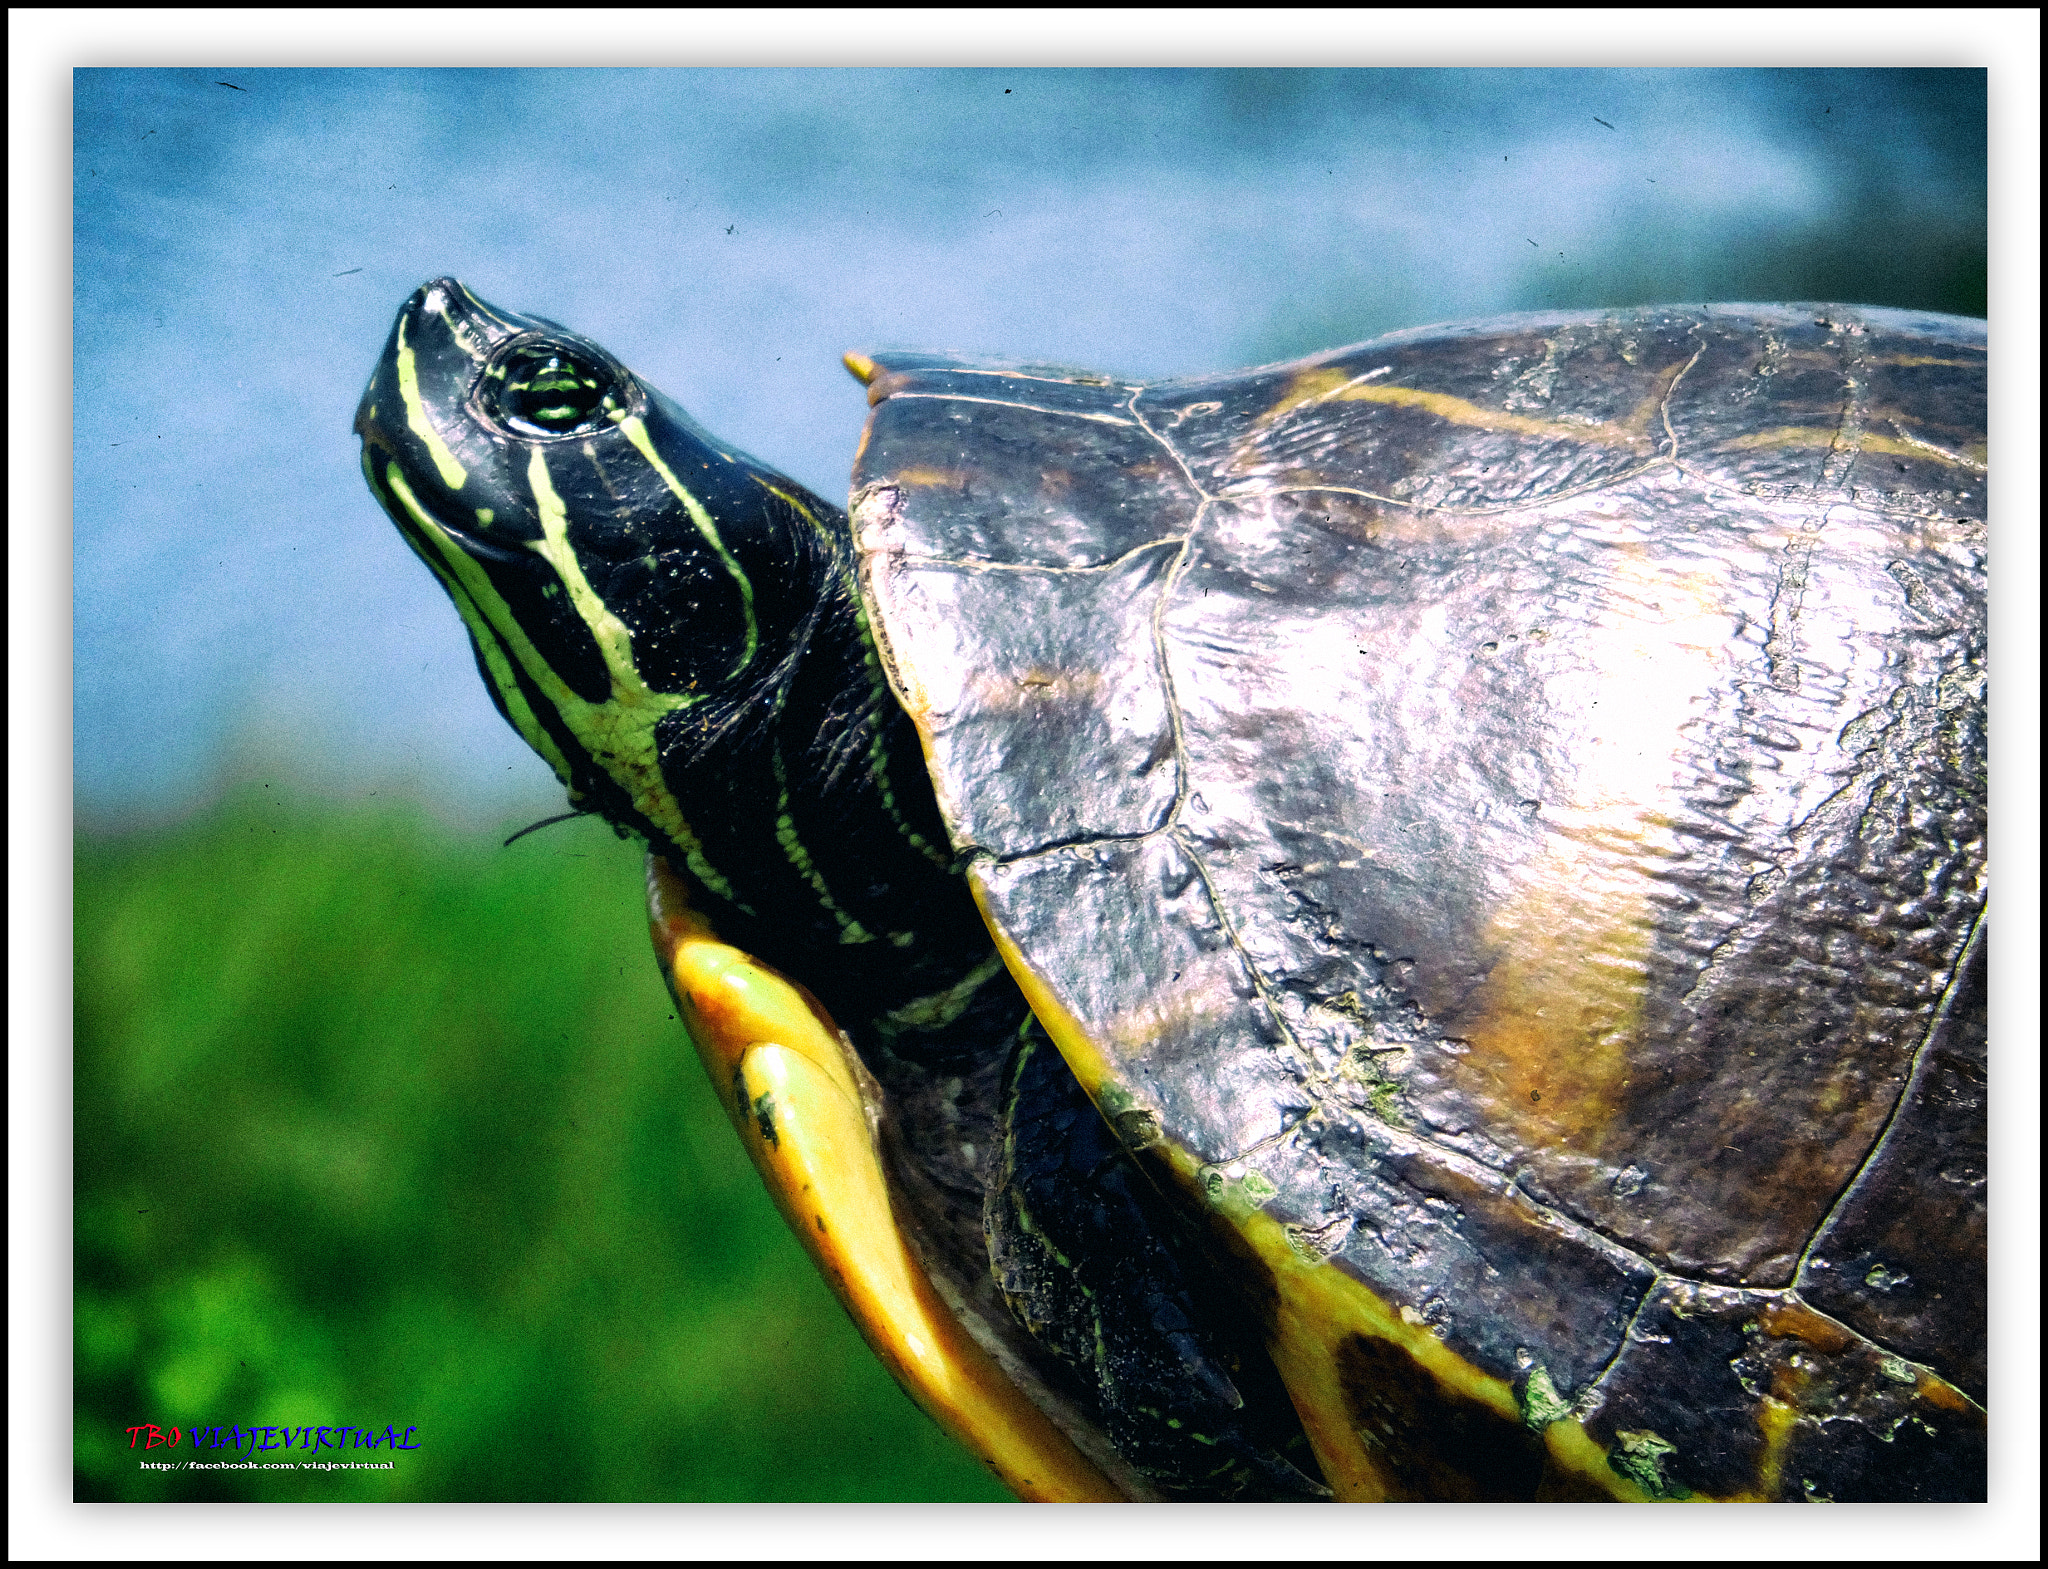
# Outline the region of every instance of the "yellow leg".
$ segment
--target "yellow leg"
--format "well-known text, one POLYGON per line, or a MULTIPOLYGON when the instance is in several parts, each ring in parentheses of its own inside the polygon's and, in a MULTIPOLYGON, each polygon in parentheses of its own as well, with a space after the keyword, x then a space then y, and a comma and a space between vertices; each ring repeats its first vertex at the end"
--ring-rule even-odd
POLYGON ((741 1137, 778 1207, 875 1353, 917 1403, 1023 1499, 1035 1501, 1111 1501, 1124 1496, 1021 1391, 953 1317, 916 1262, 893 1219, 887 1184, 858 1083, 841 1036, 816 999, 777 972, 718 940, 707 923, 688 907, 683 886, 659 857, 649 856, 649 922, 657 952, 687 1028, 741 1137))

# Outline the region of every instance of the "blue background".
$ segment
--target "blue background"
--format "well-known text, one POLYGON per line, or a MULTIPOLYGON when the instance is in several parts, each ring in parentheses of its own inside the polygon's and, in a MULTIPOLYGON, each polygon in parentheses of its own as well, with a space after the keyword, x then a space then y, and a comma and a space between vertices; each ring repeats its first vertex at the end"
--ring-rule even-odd
POLYGON ((837 360, 848 347, 923 347, 1074 363, 1139 377, 1208 371, 1294 355, 1408 325, 1517 309, 1699 299, 1819 298, 1983 312, 1986 81, 1982 71, 268 70, 115 70, 75 74, 75 792, 81 827, 175 817, 237 780, 277 778, 334 795, 414 794, 464 823, 549 811, 560 790, 487 704, 454 613, 366 495, 349 421, 398 303, 424 279, 449 272, 503 307, 550 317, 599 340, 724 437, 840 500, 865 403, 837 360))

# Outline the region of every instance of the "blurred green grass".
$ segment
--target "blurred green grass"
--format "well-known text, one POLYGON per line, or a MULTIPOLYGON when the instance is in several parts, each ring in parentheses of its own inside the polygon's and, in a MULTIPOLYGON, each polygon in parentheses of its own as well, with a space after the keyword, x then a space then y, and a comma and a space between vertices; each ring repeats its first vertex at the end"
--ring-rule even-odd
MULTIPOLYGON (((148 834, 75 840, 75 1495, 88 1500, 966 1500, 1009 1496, 907 1400, 869 1353, 778 1218, 724 1119, 654 968, 641 911, 640 853, 595 822, 564 823, 503 849, 480 834, 463 841, 415 811, 334 807, 252 787, 186 825, 148 834), (142 1471, 126 1428, 390 1425, 419 1430, 393 1471, 142 1471)), ((146 1458, 234 1459, 185 1444, 146 1458)))

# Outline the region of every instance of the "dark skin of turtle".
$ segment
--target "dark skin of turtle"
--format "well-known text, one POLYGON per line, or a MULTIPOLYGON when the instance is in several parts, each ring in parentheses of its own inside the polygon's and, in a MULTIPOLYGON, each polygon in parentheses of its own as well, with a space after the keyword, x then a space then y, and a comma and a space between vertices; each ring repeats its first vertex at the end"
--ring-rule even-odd
POLYGON ((1185 1234, 1187 1224, 1168 1209, 1041 1033, 1027 1024, 1007 1071, 1001 1155, 989 1177, 984 1213, 991 1271, 1015 1318, 1092 1393, 1104 1429, 1118 1453, 1151 1482, 1181 1499, 1283 1501, 1327 1496, 1294 1413, 1259 1344, 1256 1326, 1185 1234))
POLYGON ((1571 1420, 1644 1497, 1982 1498, 1985 1371, 1985 433, 1982 323, 1840 307, 1703 307, 1427 328, 1270 370, 1146 387, 1058 370, 878 355, 852 510, 866 596, 979 899, 1078 1076, 1166 1191, 1215 1216, 1222 1245, 1255 1214, 1402 1327, 1342 1334, 1319 1352, 1380 1496, 1504 1499, 1596 1493, 1541 1435, 1571 1420))

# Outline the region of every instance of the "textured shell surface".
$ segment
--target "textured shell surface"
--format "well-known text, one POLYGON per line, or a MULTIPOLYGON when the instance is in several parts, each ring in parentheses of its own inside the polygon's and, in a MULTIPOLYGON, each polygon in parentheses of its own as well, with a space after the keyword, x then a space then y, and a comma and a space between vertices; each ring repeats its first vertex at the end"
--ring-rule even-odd
POLYGON ((1653 1495, 1960 1497, 1981 1486, 1984 1365, 1985 452, 1983 323, 1837 306, 1707 306, 1516 318, 1411 331, 1282 366, 1145 386, 1077 372, 879 354, 852 499, 863 586, 893 685, 924 737, 945 816, 991 924, 1079 1077, 1159 1175, 1269 1249, 1275 1311, 1331 1279, 1355 1294, 1358 1324, 1317 1351, 1356 1431, 1379 1431, 1397 1486, 1425 1496, 1528 1497, 1544 1467, 1542 1430, 1567 1413, 1653 1495))

